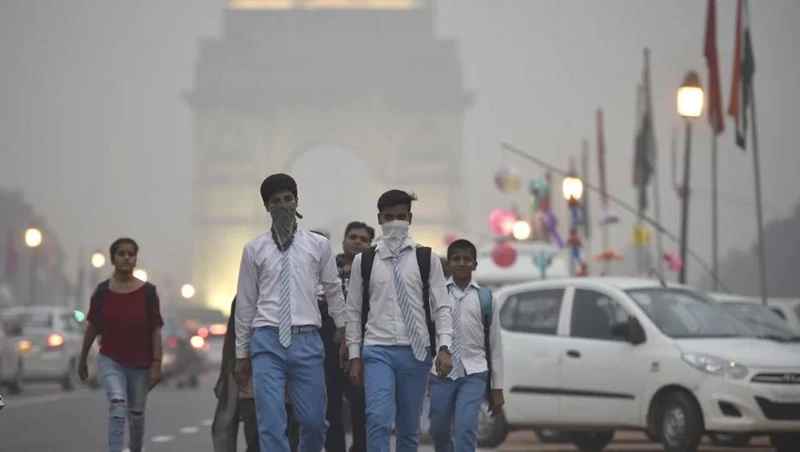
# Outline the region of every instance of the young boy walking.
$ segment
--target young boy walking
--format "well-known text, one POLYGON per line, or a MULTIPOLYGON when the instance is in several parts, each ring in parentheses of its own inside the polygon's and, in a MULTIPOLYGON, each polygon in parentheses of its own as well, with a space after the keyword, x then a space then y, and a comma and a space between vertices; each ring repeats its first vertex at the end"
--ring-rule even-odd
POLYGON ((433 368, 430 383, 430 432, 436 452, 475 451, 477 446, 477 428, 479 413, 483 400, 488 396, 490 413, 499 413, 504 403, 502 374, 503 370, 502 346, 498 311, 489 291, 472 281, 472 274, 477 265, 477 251, 475 245, 466 240, 460 239, 453 242, 448 248, 447 255, 448 265, 451 276, 447 281, 447 288, 452 304, 452 316, 454 333, 452 347, 452 370, 448 376, 439 377, 433 368))

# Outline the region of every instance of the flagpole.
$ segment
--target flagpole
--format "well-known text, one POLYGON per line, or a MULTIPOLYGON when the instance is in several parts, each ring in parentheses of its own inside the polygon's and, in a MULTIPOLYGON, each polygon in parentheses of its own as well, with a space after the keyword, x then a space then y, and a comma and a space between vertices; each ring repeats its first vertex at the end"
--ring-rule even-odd
POLYGON ((690 189, 691 151, 691 136, 692 130, 691 119, 686 119, 685 135, 686 133, 685 142, 683 180, 681 188, 682 202, 681 220, 680 241, 680 256, 683 263, 679 272, 679 283, 686 284, 686 272, 687 264, 686 260, 688 244, 689 209, 690 189))
POLYGON ((764 236, 762 194, 761 189, 760 165, 755 102, 753 84, 751 83, 749 87, 749 93, 751 104, 751 113, 752 127, 753 147, 752 151, 753 157, 755 189, 755 198, 757 223, 758 241, 759 266, 760 280, 760 288, 762 303, 767 306, 768 292, 764 236))
MULTIPOLYGON (((718 292, 719 288, 717 277, 719 273, 718 233, 718 165, 717 142, 717 134, 712 126, 711 159, 711 177, 712 191, 711 195, 712 237, 712 270, 714 274, 713 283, 713 290, 718 292)), ((712 112, 712 115, 716 116, 716 112, 712 112)), ((716 118, 713 123, 716 124, 716 118)))

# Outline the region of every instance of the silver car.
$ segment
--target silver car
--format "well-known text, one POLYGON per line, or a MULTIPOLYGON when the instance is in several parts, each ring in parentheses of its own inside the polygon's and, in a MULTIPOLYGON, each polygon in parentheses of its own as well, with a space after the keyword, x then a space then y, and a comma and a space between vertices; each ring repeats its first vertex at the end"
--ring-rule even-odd
POLYGON ((22 358, 18 352, 13 337, 19 330, 19 326, 9 322, 5 322, 0 319, 0 386, 6 386, 11 393, 15 394, 20 393, 23 389, 23 369, 22 358))
MULTIPOLYGON (((22 374, 25 382, 58 382, 65 391, 72 391, 78 382, 76 370, 81 351, 84 329, 74 310, 60 306, 41 306, 23 307, 7 308, 0 312, 0 316, 5 322, 18 325, 19 327, 12 339, 18 352, 22 358, 23 369, 22 374)), ((90 376, 90 385, 97 386, 96 370, 97 348, 93 346, 88 357, 90 376)))

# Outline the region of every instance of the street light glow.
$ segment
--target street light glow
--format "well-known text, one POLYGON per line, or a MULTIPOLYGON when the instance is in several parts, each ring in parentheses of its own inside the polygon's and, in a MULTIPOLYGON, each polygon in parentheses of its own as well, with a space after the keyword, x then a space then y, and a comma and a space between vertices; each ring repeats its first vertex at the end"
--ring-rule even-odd
POLYGON ((92 254, 91 259, 91 266, 97 269, 102 268, 105 264, 106 263, 106 259, 104 254, 100 252, 96 252, 92 254))
POLYGON ((696 72, 690 71, 686 75, 682 84, 678 91, 677 100, 677 107, 679 115, 685 118, 696 118, 701 116, 704 105, 704 92, 700 82, 700 78, 696 72))
POLYGON ((181 288, 181 293, 182 297, 188 300, 189 299, 193 298, 196 292, 194 286, 190 284, 184 284, 181 288))
POLYGON ((136 268, 133 272, 133 276, 138 279, 142 281, 147 282, 147 280, 148 276, 146 270, 136 268))
POLYGON ((31 248, 35 248, 41 245, 42 241, 42 232, 38 228, 33 227, 26 229, 25 236, 25 242, 27 246, 31 248))
POLYGON ((515 240, 526 240, 530 237, 531 233, 531 226, 527 221, 523 220, 518 220, 513 224, 512 234, 515 240))
POLYGON ((568 176, 563 179, 562 185, 562 189, 563 195, 566 200, 574 199, 578 202, 581 198, 583 193, 583 183, 581 179, 575 176, 568 176))

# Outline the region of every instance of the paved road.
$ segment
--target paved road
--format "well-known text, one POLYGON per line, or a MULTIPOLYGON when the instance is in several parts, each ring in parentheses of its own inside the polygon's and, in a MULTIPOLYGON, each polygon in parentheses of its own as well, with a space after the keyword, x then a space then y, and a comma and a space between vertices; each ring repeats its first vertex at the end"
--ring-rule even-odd
MULTIPOLYGON (((106 446, 106 407, 104 393, 85 389, 69 393, 61 392, 57 386, 28 385, 24 394, 20 396, 5 396, 6 406, 0 413, 0 449, 4 452, 71 452, 104 451, 106 446)), ((213 452, 210 443, 210 427, 215 401, 211 388, 211 378, 205 378, 198 390, 162 387, 155 390, 148 399, 145 448, 147 452, 177 452, 182 451, 213 452)), ((575 452, 574 448, 568 445, 544 445, 536 443, 532 432, 516 432, 497 452, 575 452)), ((622 432, 617 435, 617 442, 606 451, 660 451, 660 446, 646 443, 640 434, 622 432)), ((704 452, 719 451, 733 451, 737 449, 704 448, 704 452)), ((419 452, 433 452, 430 446, 422 446, 419 452)), ((746 449, 768 452, 768 447, 746 449)))

